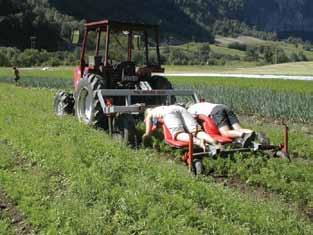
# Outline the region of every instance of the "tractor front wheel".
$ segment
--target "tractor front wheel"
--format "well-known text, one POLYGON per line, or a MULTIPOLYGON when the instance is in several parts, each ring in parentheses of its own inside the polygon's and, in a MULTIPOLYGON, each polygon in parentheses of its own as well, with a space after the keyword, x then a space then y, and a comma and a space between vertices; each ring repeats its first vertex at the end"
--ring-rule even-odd
POLYGON ((74 100, 73 95, 67 92, 63 91, 59 91, 56 95, 54 101, 54 111, 57 116, 64 116, 69 114, 73 114, 73 110, 75 101, 74 100))

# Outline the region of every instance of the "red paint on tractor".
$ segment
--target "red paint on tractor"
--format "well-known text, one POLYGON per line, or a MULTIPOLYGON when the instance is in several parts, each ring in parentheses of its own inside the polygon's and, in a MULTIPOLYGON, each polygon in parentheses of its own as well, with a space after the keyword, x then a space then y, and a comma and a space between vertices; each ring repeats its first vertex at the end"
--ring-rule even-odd
POLYGON ((78 85, 80 80, 81 80, 82 76, 82 68, 81 66, 77 66, 74 71, 74 75, 73 80, 74 89, 77 90, 78 85))

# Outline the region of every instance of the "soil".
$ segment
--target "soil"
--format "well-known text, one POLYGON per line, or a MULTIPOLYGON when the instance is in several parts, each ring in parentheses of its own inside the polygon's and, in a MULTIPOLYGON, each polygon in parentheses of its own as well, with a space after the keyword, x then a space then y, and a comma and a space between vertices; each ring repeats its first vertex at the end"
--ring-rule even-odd
POLYGON ((26 221, 26 217, 19 211, 16 204, 8 198, 8 197, 0 187, 0 214, 9 219, 11 226, 17 235, 26 235, 35 234, 35 233, 31 225, 26 221))
POLYGON ((304 209, 304 212, 306 215, 310 220, 311 221, 313 221, 313 208, 306 208, 308 209, 304 209))
MULTIPOLYGON (((35 230, 32 228, 31 224, 28 223, 24 214, 17 208, 17 204, 12 200, 8 196, 0 185, 0 216, 4 218, 7 218, 10 222, 11 227, 15 233, 15 234, 20 235, 26 235, 35 234, 35 230)), ((16 165, 22 166, 26 165, 26 159, 22 157, 19 153, 15 153, 14 157, 16 165)), ((0 144, 4 145, 7 148, 11 148, 7 140, 0 140, 0 144)))

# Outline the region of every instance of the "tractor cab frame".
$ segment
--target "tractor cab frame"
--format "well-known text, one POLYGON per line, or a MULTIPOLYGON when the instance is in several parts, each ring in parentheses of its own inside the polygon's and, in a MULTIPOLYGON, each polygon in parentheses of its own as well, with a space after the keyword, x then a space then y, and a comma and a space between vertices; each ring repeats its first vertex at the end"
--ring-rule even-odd
POLYGON ((143 80, 147 80, 154 73, 163 73, 165 69, 161 67, 159 31, 159 25, 132 23, 127 23, 108 20, 85 23, 85 30, 81 49, 80 62, 79 66, 76 68, 74 76, 74 88, 77 89, 79 81, 83 78, 84 74, 89 73, 96 73, 101 74, 109 80, 109 88, 116 89, 116 80, 133 81, 137 80, 136 76, 143 80), (111 58, 114 48, 109 47, 112 43, 112 38, 115 33, 123 33, 127 38, 127 59, 113 63, 111 58), (134 42, 136 38, 140 40, 143 38, 144 49, 144 53, 143 57, 145 62, 142 67, 137 67, 133 61, 134 42), (92 56, 86 56, 91 37, 89 36, 92 32, 97 35, 93 39, 95 42, 94 52, 92 56), (154 60, 153 64, 150 57, 150 51, 153 49, 149 43, 153 41, 156 57, 154 60), (116 71, 120 68, 125 71, 118 76, 116 71), (124 78, 120 78, 123 74, 124 78))

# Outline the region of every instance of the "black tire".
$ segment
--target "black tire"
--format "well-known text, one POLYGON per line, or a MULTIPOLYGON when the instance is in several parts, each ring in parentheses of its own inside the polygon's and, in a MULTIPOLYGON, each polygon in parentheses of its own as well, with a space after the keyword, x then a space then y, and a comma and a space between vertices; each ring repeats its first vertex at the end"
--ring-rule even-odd
POLYGON ((96 92, 100 89, 105 89, 107 86, 106 80, 99 75, 95 74, 89 74, 83 78, 79 83, 77 90, 75 93, 75 111, 76 115, 80 121, 88 125, 98 128, 104 129, 106 130, 108 126, 107 116, 104 114, 98 97, 96 92))
MULTIPOLYGON (((169 81, 166 77, 158 76, 157 75, 151 77, 150 84, 151 88, 155 90, 172 90, 173 88, 172 84, 169 81)), ((166 104, 167 97, 154 97, 153 100, 153 104, 158 105, 166 104)), ((171 99, 171 104, 173 104, 177 101, 176 100, 175 96, 172 96, 171 99)))
POLYGON ((197 159, 193 161, 193 171, 196 176, 198 176, 204 174, 204 170, 203 161, 201 159, 197 159))
POLYGON ((74 113, 74 103, 75 103, 74 99, 73 94, 64 91, 60 91, 55 95, 54 104, 54 111, 56 115, 62 117, 60 116, 71 115, 74 113))
POLYGON ((137 147, 139 146, 137 130, 136 129, 136 124, 135 120, 132 115, 128 114, 119 114, 114 120, 114 130, 113 137, 123 143, 132 147, 137 147))

